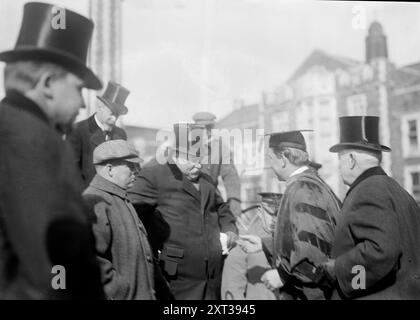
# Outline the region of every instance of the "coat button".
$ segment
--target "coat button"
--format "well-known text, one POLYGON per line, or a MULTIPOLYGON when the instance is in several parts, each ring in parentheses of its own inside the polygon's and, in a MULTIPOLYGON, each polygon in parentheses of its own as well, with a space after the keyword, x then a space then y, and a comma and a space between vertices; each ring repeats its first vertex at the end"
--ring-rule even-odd
POLYGON ((146 256, 148 257, 146 258, 149 263, 152 263, 152 260, 150 256, 146 256))

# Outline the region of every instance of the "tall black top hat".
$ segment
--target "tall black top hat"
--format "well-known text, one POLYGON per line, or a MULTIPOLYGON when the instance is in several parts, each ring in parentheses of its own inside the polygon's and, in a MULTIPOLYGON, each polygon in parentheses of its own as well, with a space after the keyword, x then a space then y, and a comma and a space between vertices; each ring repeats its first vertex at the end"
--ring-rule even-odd
POLYGON ((313 130, 295 130, 293 131, 281 132, 268 134, 266 135, 270 136, 269 141, 269 148, 282 147, 288 147, 298 149, 306 152, 306 143, 302 132, 309 131, 313 130))
POLYGON ((330 148, 330 152, 338 152, 344 149, 361 149, 375 151, 391 151, 391 148, 381 145, 379 141, 379 117, 373 116, 348 116, 339 118, 340 130, 340 142, 330 148))
POLYGON ((115 113, 122 115, 127 114, 128 110, 126 106, 124 105, 127 98, 130 92, 124 87, 114 82, 109 81, 106 89, 102 96, 96 96, 101 101, 115 113))
POLYGON ((18 38, 14 49, 0 53, 0 60, 7 63, 24 60, 35 60, 49 62, 57 64, 63 67, 81 78, 84 82, 86 87, 92 89, 102 89, 102 83, 86 65, 88 49, 94 26, 92 21, 70 10, 64 9, 65 19, 59 22, 60 13, 56 6, 47 3, 31 2, 25 4, 22 23, 18 38))
POLYGON ((203 155, 201 146, 203 145, 203 136, 202 136, 205 132, 205 126, 199 126, 195 124, 185 123, 174 123, 175 145, 171 148, 178 153, 182 153, 191 156, 199 158, 203 155))

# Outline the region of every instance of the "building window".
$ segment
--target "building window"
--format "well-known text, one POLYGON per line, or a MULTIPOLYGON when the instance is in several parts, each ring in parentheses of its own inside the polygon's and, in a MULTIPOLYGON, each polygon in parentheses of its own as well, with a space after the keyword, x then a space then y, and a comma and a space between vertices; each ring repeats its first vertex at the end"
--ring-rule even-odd
POLYGON ((410 166, 405 166, 404 171, 404 185, 405 189, 409 192, 418 203, 420 203, 420 165, 412 165, 410 166))
POLYGON ((363 94, 350 96, 347 99, 347 110, 348 116, 359 116, 366 115, 367 113, 367 100, 366 95, 363 94))
POLYGON ((410 148, 417 148, 418 146, 418 136, 417 121, 415 120, 411 120, 409 121, 408 122, 408 135, 410 148))
POLYGON ((403 151, 404 157, 416 157, 420 156, 420 140, 419 136, 420 120, 420 113, 414 113, 406 115, 401 118, 402 140, 403 151))
POLYGON ((416 200, 420 199, 420 172, 412 172, 411 174, 412 192, 412 193, 416 200))

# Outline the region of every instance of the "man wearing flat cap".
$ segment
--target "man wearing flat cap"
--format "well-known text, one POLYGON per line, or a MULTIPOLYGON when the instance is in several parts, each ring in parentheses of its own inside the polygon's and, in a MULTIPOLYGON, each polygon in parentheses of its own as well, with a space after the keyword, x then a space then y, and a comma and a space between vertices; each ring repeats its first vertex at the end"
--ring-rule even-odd
POLYGON ((174 124, 175 142, 171 148, 166 164, 155 158, 143 168, 133 186, 129 191, 130 198, 142 220, 149 226, 151 242, 155 253, 159 258, 163 273, 176 300, 214 300, 220 298, 220 286, 223 261, 222 244, 230 249, 234 242, 237 232, 234 218, 229 208, 216 191, 210 177, 201 173, 200 150, 189 137, 193 134, 190 124, 174 124))
POLYGON ((97 96, 98 102, 96 113, 84 120, 77 123, 75 128, 67 138, 71 145, 75 154, 77 164, 80 169, 83 181, 86 187, 95 175, 95 169, 92 163, 93 151, 95 147, 104 142, 110 140, 116 140, 118 139, 127 140, 127 136, 124 130, 116 126, 116 122, 120 115, 126 115, 128 110, 124 103, 130 92, 124 87, 112 81, 109 81, 107 87, 102 96, 97 96))
MULTIPOLYGON (((223 300, 276 300, 275 294, 265 286, 261 280, 262 275, 267 271, 271 269, 271 253, 261 251, 256 253, 246 253, 239 246, 237 246, 230 251, 224 262, 221 291, 223 300)), ((269 192, 259 193, 261 197, 260 203, 256 206, 246 209, 236 221, 239 232, 242 235, 246 234, 258 236, 263 239, 267 239, 271 240, 273 235, 277 211, 281 200, 282 194, 269 192)))
POLYGON ((380 166, 383 152, 390 152, 389 148, 379 143, 379 118, 371 116, 340 117, 340 142, 332 147, 330 151, 338 154, 340 172, 344 183, 350 187, 345 197, 337 228, 332 254, 332 259, 322 266, 328 281, 336 289, 333 298, 352 299, 358 298, 371 299, 420 299, 420 210, 414 199, 393 179, 388 176, 380 166))
POLYGON ((216 122, 216 116, 209 112, 199 112, 193 115, 193 119, 196 125, 205 127, 208 137, 207 145, 208 151, 208 161, 202 167, 202 171, 211 177, 213 183, 217 188, 218 182, 218 178, 221 177, 224 186, 226 190, 227 201, 233 214, 237 217, 241 214, 241 195, 240 178, 233 162, 233 156, 232 152, 227 153, 223 151, 224 147, 222 144, 222 139, 219 139, 219 158, 215 164, 211 162, 212 157, 211 144, 212 139, 217 139, 211 136, 211 130, 214 129, 216 122))
POLYGON ((30 2, 25 4, 20 32, 14 49, 0 53, 0 61, 6 62, 4 78, 6 96, 0 103, 0 299, 40 299, 103 298, 99 269, 95 255, 94 240, 86 208, 82 198, 82 182, 75 167, 71 150, 62 138, 83 106, 82 88, 101 89, 101 82, 86 65, 88 48, 94 26, 92 21, 70 10, 66 10, 66 28, 57 30, 51 26, 56 14, 55 6, 44 3, 30 2), (56 274, 54 266, 63 266, 65 271, 65 282, 54 288, 53 279, 56 274))
MULTIPOLYGON (((269 156, 272 168, 279 180, 286 181, 286 187, 278 211, 277 220, 272 249, 266 249, 273 252, 273 268, 265 273, 261 279, 269 289, 275 291, 279 288, 279 299, 328 299, 331 295, 331 288, 319 283, 319 275, 316 268, 319 264, 327 261, 331 256, 332 243, 340 208, 340 202, 328 185, 320 178, 314 169, 309 168, 309 160, 304 137, 300 131, 286 132, 271 134, 269 141, 269 156)), ((250 236, 242 236, 243 240, 238 243, 247 251, 257 251, 262 249, 261 239, 250 236)))
POLYGON ((93 152, 93 163, 97 173, 83 194, 85 198, 93 208, 95 215, 95 220, 93 226, 96 242, 97 257, 101 267, 102 281, 107 299, 118 300, 155 300, 155 295, 154 291, 153 256, 148 240, 146 231, 127 195, 127 188, 133 185, 136 173, 139 172, 141 159, 134 147, 124 140, 110 140, 99 145, 93 152))

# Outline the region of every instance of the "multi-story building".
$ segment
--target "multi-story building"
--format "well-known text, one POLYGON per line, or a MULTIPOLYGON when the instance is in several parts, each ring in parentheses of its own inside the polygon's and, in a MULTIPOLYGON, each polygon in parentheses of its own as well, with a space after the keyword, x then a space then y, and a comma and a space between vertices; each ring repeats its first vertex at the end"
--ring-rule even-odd
MULTIPOLYGON (((370 25, 365 41, 366 51, 366 61, 358 61, 329 54, 316 49, 297 69, 289 80, 263 99, 261 107, 254 108, 264 116, 263 126, 266 132, 286 131, 297 129, 310 129, 314 132, 304 133, 311 159, 324 164, 319 173, 341 197, 345 196, 346 188, 342 183, 338 173, 338 160, 336 155, 329 152, 329 148, 339 140, 338 117, 348 115, 375 115, 381 118, 380 134, 382 143, 391 147, 392 153, 384 153, 383 168, 420 201, 420 63, 402 67, 398 67, 388 58, 387 39, 382 27, 377 21, 370 25)), ((282 187, 272 175, 263 174, 255 184, 255 190, 281 191, 282 187)), ((241 110, 234 110, 235 118, 239 119, 241 110)), ((247 113, 248 106, 244 106, 242 113, 247 113)), ((250 189, 249 183, 245 183, 244 189, 250 189)), ((225 119, 220 122, 225 125, 225 119)))

